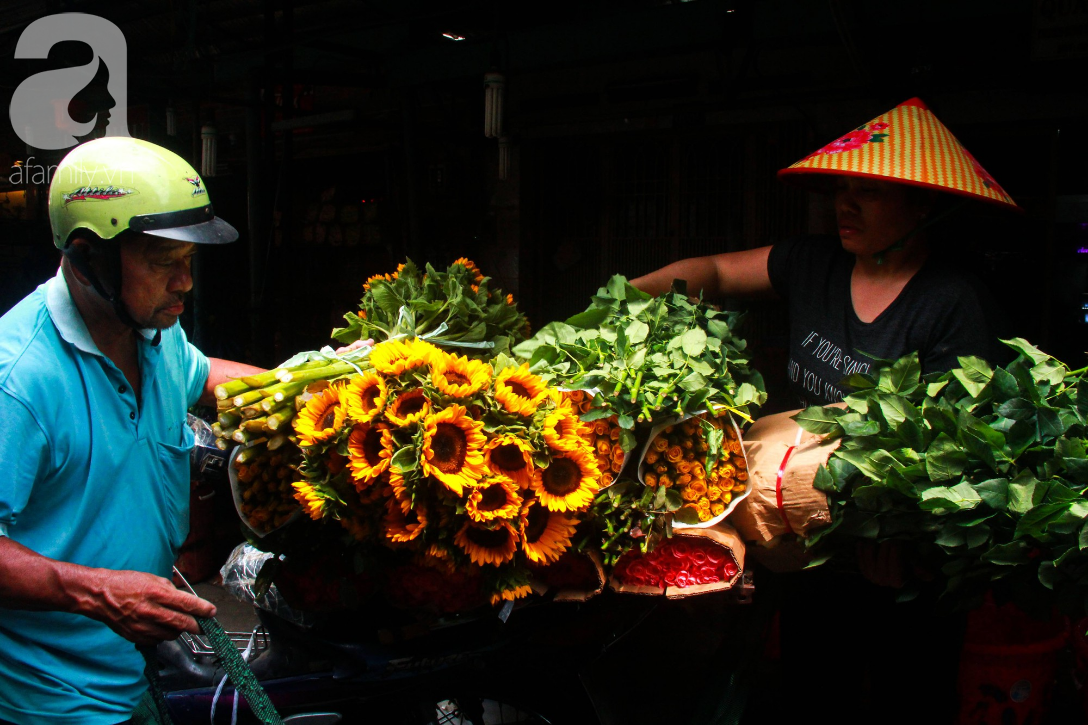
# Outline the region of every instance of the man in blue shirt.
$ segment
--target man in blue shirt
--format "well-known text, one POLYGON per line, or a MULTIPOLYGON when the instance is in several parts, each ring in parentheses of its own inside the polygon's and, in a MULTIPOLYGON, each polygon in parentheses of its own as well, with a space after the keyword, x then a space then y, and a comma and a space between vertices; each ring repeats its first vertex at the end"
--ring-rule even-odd
POLYGON ((215 216, 201 180, 191 166, 170 151, 136 139, 115 137, 92 141, 75 148, 57 168, 50 189, 49 210, 54 242, 64 254, 59 272, 0 319, 0 511, 0 722, 111 725, 127 722, 146 688, 143 659, 135 647, 175 638, 181 631, 200 632, 194 617, 215 616, 212 604, 175 588, 167 577, 188 528, 189 454, 194 436, 186 424, 186 409, 199 401, 211 402, 214 385, 258 369, 205 356, 190 344, 177 322, 192 281, 189 265, 197 243, 233 242, 238 232, 215 216))

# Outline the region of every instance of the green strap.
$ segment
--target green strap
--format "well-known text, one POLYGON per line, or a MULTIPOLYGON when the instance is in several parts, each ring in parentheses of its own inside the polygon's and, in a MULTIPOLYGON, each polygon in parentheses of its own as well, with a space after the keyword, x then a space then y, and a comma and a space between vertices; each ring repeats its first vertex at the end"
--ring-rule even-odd
POLYGON ((196 620, 207 638, 236 691, 245 698, 255 716, 265 725, 282 725, 282 721, 268 696, 251 670, 217 620, 210 618, 197 617, 196 620))
MULTIPOLYGON (((212 649, 237 693, 244 697, 253 713, 263 725, 283 725, 282 721, 270 699, 252 671, 218 621, 213 618, 196 617, 196 621, 207 638, 212 649)), ((173 725, 158 675, 158 668, 153 649, 142 650, 146 661, 145 673, 150 686, 149 690, 157 710, 157 715, 142 702, 136 713, 145 719, 137 721, 158 725, 173 725)))

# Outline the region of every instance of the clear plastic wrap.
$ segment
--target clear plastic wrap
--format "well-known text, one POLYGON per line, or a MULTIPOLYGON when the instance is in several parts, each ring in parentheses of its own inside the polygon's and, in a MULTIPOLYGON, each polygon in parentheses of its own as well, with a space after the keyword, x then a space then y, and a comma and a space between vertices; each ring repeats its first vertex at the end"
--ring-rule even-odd
POLYGON ((272 557, 272 553, 261 551, 250 545, 243 543, 234 549, 221 569, 221 573, 225 590, 240 601, 269 612, 286 621, 306 627, 312 626, 316 621, 314 615, 293 609, 286 601, 273 583, 267 592, 260 596, 255 593, 257 576, 265 562, 272 557))

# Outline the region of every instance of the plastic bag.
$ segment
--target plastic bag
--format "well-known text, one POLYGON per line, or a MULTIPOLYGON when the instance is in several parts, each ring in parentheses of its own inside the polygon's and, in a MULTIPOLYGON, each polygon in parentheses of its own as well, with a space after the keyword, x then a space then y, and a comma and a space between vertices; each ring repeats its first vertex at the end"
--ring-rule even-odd
POLYGON ((269 612, 284 620, 306 627, 313 626, 317 619, 311 614, 293 609, 286 601, 273 583, 264 594, 257 596, 256 585, 257 576, 263 566, 273 555, 268 552, 261 551, 248 544, 241 544, 234 549, 221 569, 224 589, 238 600, 269 612))

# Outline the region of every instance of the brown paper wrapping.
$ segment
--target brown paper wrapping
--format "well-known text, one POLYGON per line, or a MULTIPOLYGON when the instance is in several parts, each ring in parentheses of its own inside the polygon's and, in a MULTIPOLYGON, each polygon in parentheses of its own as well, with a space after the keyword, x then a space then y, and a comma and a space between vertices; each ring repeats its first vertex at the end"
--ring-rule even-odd
POLYGON ((745 436, 745 446, 749 463, 749 476, 753 490, 739 505, 730 519, 745 540, 766 544, 791 530, 802 538, 831 522, 825 495, 812 486, 818 468, 825 464, 840 441, 823 442, 822 437, 803 431, 791 417, 800 411, 789 411, 757 419, 745 436), (789 448, 798 443, 786 463, 782 481, 782 510, 778 507, 776 491, 777 476, 789 448), (789 521, 789 528, 784 521, 783 516, 789 521))
POLYGON ((619 593, 624 593, 659 596, 663 594, 667 599, 677 599, 730 589, 741 579, 744 570, 745 554, 745 546, 738 533, 734 528, 723 522, 708 528, 699 528, 677 529, 673 531, 673 537, 709 538, 730 552, 737 565, 737 573, 727 581, 683 587, 670 586, 660 587, 624 584, 613 576, 609 578, 609 587, 619 593))
POLYGON ((589 551, 582 554, 592 562, 597 575, 597 580, 593 587, 572 588, 560 589, 554 596, 553 602, 583 602, 601 593, 605 585, 605 576, 600 553, 595 551, 589 551))

